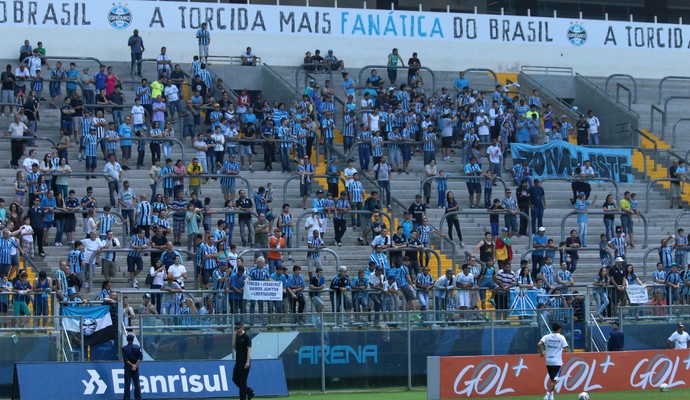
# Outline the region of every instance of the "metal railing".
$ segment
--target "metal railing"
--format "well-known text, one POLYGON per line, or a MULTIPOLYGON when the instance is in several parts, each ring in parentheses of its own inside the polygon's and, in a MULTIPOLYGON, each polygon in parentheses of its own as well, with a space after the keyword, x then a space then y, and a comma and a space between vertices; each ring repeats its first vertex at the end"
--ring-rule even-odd
MULTIPOLYGON (((666 117, 665 111, 653 104, 651 104, 650 107, 650 129, 653 133, 655 130, 655 113, 660 115, 663 121, 666 117)), ((663 130, 661 133, 661 137, 663 140, 664 136, 663 130)))
POLYGON ((676 217, 674 227, 674 232, 677 232, 680 227, 681 229, 680 222, 685 216, 690 215, 690 211, 683 211, 676 217))
POLYGON ((529 73, 554 74, 564 74, 573 75, 574 71, 572 67, 566 67, 544 66, 536 66, 522 65, 520 71, 522 73, 529 72, 529 73))
POLYGON ((295 247, 293 248, 253 248, 244 250, 239 253, 238 257, 244 257, 245 254, 261 254, 265 252, 277 252, 281 253, 286 252, 293 253, 302 252, 307 253, 312 252, 327 253, 333 256, 335 263, 336 271, 337 267, 341 266, 340 259, 338 255, 334 250, 327 247, 315 250, 316 249, 295 247))
POLYGON ((645 202, 645 213, 649 213, 650 211, 650 194, 652 185, 657 183, 660 182, 670 182, 671 184, 676 183, 680 183, 680 180, 676 178, 659 178, 651 180, 647 184, 645 194, 646 197, 645 202))
POLYGON ((605 82, 605 87, 604 91, 608 93, 608 87, 609 83, 612 79, 619 78, 627 78, 631 80, 633 85, 633 98, 632 102, 634 105, 637 101, 637 98, 638 88, 636 79, 631 75, 627 74, 613 74, 608 77, 607 78, 605 82))
POLYGON ((627 87, 619 83, 616 83, 616 93, 615 100, 620 103, 625 105, 629 109, 627 110, 632 110, 631 106, 632 104, 632 94, 631 90, 627 87), (620 101, 620 94, 621 90, 627 93, 627 104, 620 101))
MULTIPOLYGON (((470 210, 459 211, 455 211, 444 214, 441 218, 439 222, 439 231, 443 234, 443 223, 445 219, 451 216, 456 215, 479 216, 495 215, 504 216, 508 215, 508 212, 504 211, 500 211, 488 210, 478 209, 480 210, 468 211, 470 210)), ((528 221, 527 226, 528 237, 527 248, 531 248, 533 234, 531 228, 531 221, 530 216, 523 212, 519 211, 514 216, 524 218, 528 221)), ((455 248, 453 245, 452 255, 453 253, 453 261, 455 261, 455 248)), ((441 248, 443 251, 443 242, 441 248)))
MULTIPOLYGON (((483 72, 488 74, 492 76, 494 81, 493 87, 495 88, 496 85, 498 85, 498 80, 497 75, 492 69, 486 68, 468 68, 463 71, 466 75, 469 73, 475 72, 479 72, 479 73, 483 72)), ((434 91, 435 93, 435 88, 434 91)))
MULTIPOLYGON (((122 240, 127 242, 128 238, 127 233, 125 228, 127 221, 121 213, 111 210, 109 214, 116 217, 120 219, 120 225, 118 225, 123 227, 122 232, 122 240)), ((91 210, 89 209, 81 209, 77 211, 70 211, 56 210, 51 213, 58 214, 70 214, 74 215, 76 220, 77 215, 83 215, 91 210)), ((102 208, 101 210, 95 209, 98 214, 103 213, 102 208)))
MULTIPOLYGON (((482 177, 462 176, 458 176, 452 175, 443 179, 452 180, 464 181, 475 180, 481 180, 485 179, 482 177)), ((436 176, 437 177, 428 177, 424 179, 420 182, 419 195, 423 196, 423 192, 424 186, 427 182, 435 181, 440 178, 436 176)), ((495 179, 502 184, 505 192, 508 188, 504 180, 500 177, 495 177, 495 179)))
POLYGON ((548 98, 549 98, 552 103, 557 103, 563 113, 564 113, 570 117, 575 121, 580 117, 580 112, 573 109, 572 105, 562 100, 559 96, 554 93, 547 87, 543 85, 523 70, 518 77, 518 81, 522 82, 527 81, 528 85, 532 86, 535 89, 537 89, 548 98))
MULTIPOLYGON (((627 215, 627 213, 620 211, 613 211, 593 210, 588 210, 586 214, 591 215, 602 215, 600 216, 609 215, 627 215)), ((567 214, 562 218, 561 223, 561 237, 566 239, 566 221, 569 217, 574 216, 580 213, 573 211, 567 214)), ((643 248, 646 248, 648 244, 648 223, 646 217, 640 213, 640 217, 643 221, 644 237, 643 248)))
MULTIPOLYGON (((648 248, 645 252, 643 256, 643 279, 646 280, 647 278, 647 267, 649 255, 653 252, 657 252, 657 256, 660 249, 660 247, 656 246, 654 247, 648 248)), ((654 270, 655 268, 653 265, 650 269, 650 270, 654 270)), ((656 263, 653 264, 656 265, 656 263)))
POLYGON ((659 82, 658 87, 658 100, 657 104, 661 104, 662 100, 662 92, 663 86, 665 82, 671 80, 690 81, 690 76, 667 76, 662 78, 659 82))
MULTIPOLYGON (((676 146, 677 129, 678 125, 682 122, 690 122, 690 118, 680 118, 674 123, 672 131, 672 148, 675 148, 676 146)), ((687 154, 690 153, 690 149, 686 154, 685 158, 687 158, 687 154)), ((663 135, 662 138, 663 140, 663 135)))
POLYGON ((548 181, 556 181, 579 182, 584 182, 586 183, 592 181, 602 181, 610 183, 614 186, 615 190, 615 200, 617 201, 620 199, 618 182, 611 178, 598 177, 589 179, 585 179, 569 177, 552 177, 548 176, 539 180, 541 185, 548 181))
POLYGON ((0 141, 11 141, 15 140, 27 142, 30 141, 46 141, 50 143, 51 144, 51 148, 55 148, 58 144, 53 140, 47 137, 31 136, 14 137, 6 136, 0 136, 0 141))
MULTIPOLYGON (((238 56, 216 55, 208 55, 208 60, 217 63, 225 63, 228 65, 243 66, 243 56, 238 56)), ((257 56, 253 56, 257 67, 262 64, 261 57, 257 56)))
MULTIPOLYGON (((441 278, 445 272, 442 265, 441 257, 440 253, 436 250, 431 248, 425 248, 422 250, 412 247, 404 247, 400 248, 389 248, 383 249, 384 253, 398 252, 409 251, 413 251, 421 253, 433 254, 435 256, 437 264, 437 276, 441 278)), ((451 262, 453 271, 456 271, 454 259, 451 262)), ((416 279, 411 276, 412 280, 416 279)))
MULTIPOLYGON (((89 260, 87 260, 88 267, 90 271, 89 276, 89 290, 93 289, 94 266, 98 257, 101 257, 101 253, 126 253, 134 251, 137 251, 130 247, 124 247, 118 248, 104 249, 98 252, 94 252, 91 256, 89 260)), ((195 253, 185 249, 179 248, 173 248, 173 250, 181 254, 185 254, 189 257, 188 260, 193 262, 195 253)), ((138 251, 141 255, 143 257, 145 253, 162 253, 166 251, 150 247, 143 250, 138 251)), ((195 277, 193 279, 195 289, 199 287, 198 277, 193 266, 187 272, 195 277)), ((142 271, 147 272, 146 267, 142 271)), ((123 246, 126 244, 122 242, 123 246)))
MULTIPOLYGON (((295 246, 299 247, 301 242, 300 238, 300 234, 306 234, 306 240, 311 236, 311 232, 306 232, 302 229, 302 220, 312 214, 312 210, 308 210, 302 212, 297 218, 293 233, 295 238, 295 246)), ((393 230, 392 224, 394 221, 391 214, 382 211, 378 213, 387 220, 389 232, 393 230)), ((345 214, 352 215, 367 215, 371 216, 376 213, 366 210, 351 210, 345 214)))
MULTIPOLYGON (((637 135, 642 137, 652 143, 653 149, 652 158, 656 159, 658 155, 658 145, 657 141, 647 134, 636 128, 632 130, 632 132, 637 134, 637 135)), ((658 168, 658 163, 653 163, 653 170, 656 172, 658 168)))
MULTIPOLYGON (((347 156, 348 159, 354 159, 355 147, 358 151, 359 146, 366 144, 371 144, 360 140, 356 140, 348 151, 347 156)), ((421 146, 424 142, 411 141, 403 143, 384 140, 382 143, 384 145, 396 144, 400 146, 406 145, 411 146, 421 146)), ((359 110, 357 113, 358 115, 363 114, 371 113, 371 110, 359 110)))
POLYGON ((661 136, 663 140, 666 129, 668 116, 669 112, 668 109, 671 102, 678 100, 690 100, 690 96, 670 96, 665 99, 663 109, 662 121, 661 130, 661 136))
MULTIPOLYGON (((283 204, 288 203, 288 186, 290 182, 296 180, 301 179, 301 176, 297 175, 296 176, 292 176, 286 179, 283 185, 283 204)), ((315 174, 310 176, 313 184, 315 179, 324 179, 333 178, 335 177, 324 174, 315 174)), ((340 183, 346 188, 346 180, 339 175, 337 178, 340 183)), ((333 196, 335 197, 339 196, 339 193, 335 194, 334 192, 333 196)))
POLYGON ((308 80, 311 76, 311 73, 319 72, 324 72, 328 73, 329 79, 333 83, 333 71, 324 64, 314 63, 305 63, 298 66, 295 72, 295 88, 300 88, 299 76, 303 71, 305 74, 304 83, 304 87, 308 86, 308 80), (314 70, 306 70, 305 67, 314 67, 314 70))
MULTIPOLYGON (((82 60, 83 61, 92 61, 96 63, 97 65, 97 70, 100 66, 101 65, 106 65, 103 63, 98 59, 94 57, 87 57, 65 56, 58 56, 50 55, 45 57, 49 60, 74 61, 82 60)), ((82 66, 77 66, 80 71, 85 67, 82 66)))
POLYGON ((203 179, 216 178, 220 179, 225 178, 232 178, 237 179, 242 181, 246 184, 247 188, 247 194, 248 198, 251 194, 253 194, 251 185, 248 179, 242 176, 238 175, 224 175, 221 173, 214 174, 206 173, 195 175, 190 175, 186 173, 182 175, 171 173, 160 175, 158 179, 155 184, 158 194, 159 193, 158 189, 167 178, 173 178, 174 180, 185 179, 203 179))
MULTIPOLYGON (((120 137, 120 141, 129 141, 129 140, 138 142, 141 141, 148 142, 157 141, 161 143, 161 144, 166 141, 172 142, 180 147, 182 161, 185 163, 187 162, 186 155, 186 151, 183 143, 179 139, 175 138, 161 138, 139 137, 132 137, 124 138, 120 137)), ((100 142, 107 142, 106 138, 102 138, 97 141, 100 142)), ((159 160, 164 163, 166 160, 159 160)), ((119 142, 118 143, 118 147, 120 147, 119 142)))
MULTIPOLYGON (((436 92, 436 77, 434 71, 427 67, 422 66, 420 67, 400 66, 396 66, 395 69, 398 70, 403 70, 405 71, 410 69, 423 70, 428 72, 431 76, 432 83, 431 88, 432 92, 436 92)), ((363 79, 363 75, 366 70, 376 69, 379 70, 386 70, 390 67, 387 65, 367 65, 359 69, 358 76, 358 82, 365 82, 367 79, 363 79)))
POLYGON ((589 328, 590 342, 590 351, 601 352, 607 351, 607 344, 608 340, 603 333, 594 315, 590 314, 589 322, 590 322, 589 328))

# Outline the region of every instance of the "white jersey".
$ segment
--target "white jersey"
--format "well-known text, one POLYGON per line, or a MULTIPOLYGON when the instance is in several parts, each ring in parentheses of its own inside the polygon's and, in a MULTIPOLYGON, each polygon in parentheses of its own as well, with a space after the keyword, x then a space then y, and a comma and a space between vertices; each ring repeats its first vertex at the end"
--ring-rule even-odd
POLYGON ((552 333, 546 335, 541 338, 540 342, 542 343, 545 350, 546 358, 546 366, 563 366, 562 351, 567 348, 568 344, 564 336, 559 333, 552 333))
POLYGON ((686 331, 681 334, 676 331, 668 338, 668 341, 672 342, 674 345, 674 349, 688 349, 688 341, 690 341, 690 336, 686 331))

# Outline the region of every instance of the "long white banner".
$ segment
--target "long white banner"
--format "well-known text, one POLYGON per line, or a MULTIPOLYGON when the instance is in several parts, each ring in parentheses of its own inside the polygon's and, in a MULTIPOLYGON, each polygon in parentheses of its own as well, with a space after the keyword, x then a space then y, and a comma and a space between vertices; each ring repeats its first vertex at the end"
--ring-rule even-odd
POLYGON ((503 44, 510 43, 581 48, 651 49, 663 51, 684 51, 690 47, 690 27, 682 25, 558 18, 503 16, 472 14, 329 8, 215 4, 207 3, 140 1, 131 0, 125 3, 97 0, 38 1, 2 0, 0 4, 0 26, 23 27, 110 29, 114 31, 138 29, 149 31, 180 32, 197 30, 203 22, 207 22, 213 40, 218 33, 247 34, 292 35, 327 38, 402 38, 454 42, 503 44))
POLYGON ((646 286, 640 285, 630 285, 626 287, 626 290, 630 303, 635 304, 648 304, 649 300, 648 292, 646 286))
POLYGON ((245 283, 243 299, 248 300, 256 300, 277 301, 281 301, 283 294, 283 286, 281 281, 257 281, 247 280, 245 283))

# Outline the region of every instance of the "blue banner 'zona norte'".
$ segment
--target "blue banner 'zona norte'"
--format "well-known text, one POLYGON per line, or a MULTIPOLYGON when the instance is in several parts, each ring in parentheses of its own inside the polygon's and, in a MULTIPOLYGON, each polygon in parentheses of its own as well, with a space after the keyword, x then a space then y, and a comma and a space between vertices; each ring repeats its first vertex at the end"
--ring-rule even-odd
POLYGON ((532 178, 559 177, 571 176, 578 164, 582 165, 587 160, 591 161, 595 176, 612 179, 620 183, 633 183, 632 166, 632 150, 615 148, 591 148, 573 145, 560 140, 550 142, 544 145, 537 146, 515 143, 511 143, 511 152, 514 166, 523 160, 527 160, 533 171, 532 178))

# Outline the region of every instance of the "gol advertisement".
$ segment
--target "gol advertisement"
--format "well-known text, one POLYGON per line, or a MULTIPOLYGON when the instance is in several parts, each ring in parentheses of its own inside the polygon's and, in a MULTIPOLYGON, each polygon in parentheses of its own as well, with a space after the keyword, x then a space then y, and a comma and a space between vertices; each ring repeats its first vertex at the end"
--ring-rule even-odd
MULTIPOLYGON (((668 350, 664 351, 641 351, 598 353, 564 353, 564 362, 556 388, 556 394, 561 393, 657 389, 663 383, 668 384, 670 389, 690 387, 690 353, 686 350, 668 350)), ((536 355, 477 356, 465 357, 427 357, 427 373, 428 400, 470 398, 493 398, 507 396, 539 395, 544 393, 548 379, 544 359, 536 355)))

